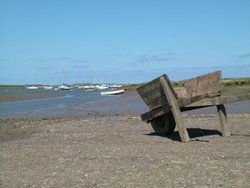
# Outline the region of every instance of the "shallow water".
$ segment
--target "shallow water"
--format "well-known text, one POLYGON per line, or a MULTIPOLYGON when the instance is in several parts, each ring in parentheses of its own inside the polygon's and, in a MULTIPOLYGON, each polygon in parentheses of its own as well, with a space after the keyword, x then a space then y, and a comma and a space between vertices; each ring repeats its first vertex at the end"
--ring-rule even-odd
POLYGON ((60 90, 56 91, 52 90, 45 90, 41 89, 35 90, 27 90, 0 90, 0 94, 36 94, 40 93, 49 94, 58 94, 62 95, 61 97, 47 98, 24 100, 0 103, 0 118, 15 117, 27 117, 38 116, 42 114, 45 116, 50 116, 51 114, 56 115, 62 113, 66 109, 71 109, 76 106, 84 104, 90 104, 100 100, 109 99, 114 97, 101 96, 99 91, 91 92, 86 92, 82 90, 78 89, 72 90, 60 90))
MULTIPOLYGON (((6 91, 0 90, 1 94, 5 93, 9 93, 18 94, 16 93, 24 94, 28 93, 32 94, 37 93, 42 93, 51 94, 56 93, 64 96, 61 97, 26 100, 12 102, 0 103, 0 118, 48 118, 72 116, 81 116, 81 117, 101 115, 102 116, 123 115, 121 114, 130 115, 134 115, 138 116, 145 112, 149 110, 148 108, 136 92, 128 92, 122 95, 118 96, 101 96, 99 91, 93 92, 85 92, 82 90, 77 89, 72 91, 64 91, 42 90, 12 90, 6 91)), ((242 101, 225 105, 226 107, 227 113, 231 114, 250 113, 250 100, 245 100, 247 101, 242 101)), ((183 112, 186 114, 217 114, 216 107, 214 106, 212 107, 204 108, 196 110, 183 112)))

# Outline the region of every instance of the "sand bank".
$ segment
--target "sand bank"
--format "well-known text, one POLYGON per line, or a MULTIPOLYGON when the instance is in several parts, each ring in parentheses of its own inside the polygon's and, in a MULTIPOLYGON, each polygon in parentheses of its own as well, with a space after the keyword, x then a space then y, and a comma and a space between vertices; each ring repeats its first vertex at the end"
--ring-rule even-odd
POLYGON ((42 93, 38 93, 36 94, 0 94, 0 103, 5 102, 9 102, 21 100, 28 100, 44 98, 51 98, 63 96, 62 94, 48 94, 42 93))

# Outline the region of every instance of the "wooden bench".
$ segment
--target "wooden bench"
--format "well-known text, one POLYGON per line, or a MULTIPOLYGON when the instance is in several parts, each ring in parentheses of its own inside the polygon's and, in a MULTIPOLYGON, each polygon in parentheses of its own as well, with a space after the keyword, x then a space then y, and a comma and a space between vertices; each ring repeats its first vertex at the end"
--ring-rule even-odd
POLYGON ((181 112, 190 110, 212 106, 216 106, 220 120, 221 127, 223 136, 230 136, 230 132, 229 127, 227 123, 227 119, 226 110, 224 104, 238 101, 250 99, 250 95, 230 96, 221 96, 221 71, 218 71, 200 76, 184 81, 184 87, 174 89, 167 75, 163 75, 143 85, 136 90, 149 108, 151 110, 141 115, 142 120, 148 123, 150 122, 153 128, 157 134, 162 135, 166 135, 172 133, 177 125, 181 141, 186 142, 190 141, 190 139, 182 117, 181 112))

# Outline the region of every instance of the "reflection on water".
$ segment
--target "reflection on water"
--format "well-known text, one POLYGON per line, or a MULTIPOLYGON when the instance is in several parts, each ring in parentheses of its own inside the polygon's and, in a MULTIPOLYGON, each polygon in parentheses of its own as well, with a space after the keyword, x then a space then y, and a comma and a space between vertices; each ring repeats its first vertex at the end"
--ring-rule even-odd
POLYGON ((105 96, 101 96, 99 91, 93 92, 86 92, 82 90, 78 89, 72 90, 60 90, 56 91, 52 90, 44 90, 41 89, 37 90, 0 90, 0 94, 34 94, 39 93, 52 94, 56 93, 58 94, 62 94, 62 97, 50 98, 35 99, 27 100, 23 100, 10 102, 0 103, 0 118, 11 117, 30 117, 35 116, 41 114, 48 115, 55 113, 60 113, 60 111, 73 109, 73 107, 86 103, 90 104, 96 101, 101 100, 106 98, 105 96))

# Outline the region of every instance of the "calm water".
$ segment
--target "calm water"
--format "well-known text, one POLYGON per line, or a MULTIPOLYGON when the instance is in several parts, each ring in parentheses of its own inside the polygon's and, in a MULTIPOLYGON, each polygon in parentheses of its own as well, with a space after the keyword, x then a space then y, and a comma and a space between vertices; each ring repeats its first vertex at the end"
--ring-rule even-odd
POLYGON ((93 92, 86 92, 82 90, 78 89, 72 90, 60 90, 56 91, 52 90, 45 90, 41 89, 37 90, 27 90, 0 90, 1 94, 5 93, 14 94, 26 94, 45 93, 49 93, 49 94, 53 93, 62 94, 62 97, 52 98, 35 99, 29 100, 25 100, 10 102, 0 103, 0 118, 13 117, 29 117, 42 115, 47 116, 55 116, 63 113, 65 114, 67 110, 71 110, 75 107, 79 105, 85 104, 89 105, 97 101, 105 99, 109 99, 113 97, 107 96, 101 96, 99 91, 93 92))
MULTIPOLYGON (((6 93, 21 94, 32 93, 30 94, 39 93, 56 93, 63 94, 63 97, 41 99, 25 100, 12 102, 0 103, 0 118, 45 118, 54 117, 77 116, 86 116, 96 114, 120 114, 124 113, 128 114, 131 113, 140 115, 148 110, 145 104, 138 95, 125 96, 120 100, 114 96, 101 96, 99 91, 93 92, 86 92, 79 89, 70 91, 38 90, 0 90, 0 94, 6 93)), ((228 113, 236 114, 241 113, 250 113, 250 100, 249 100, 228 104, 226 104, 226 109, 228 113)), ((190 114, 217 114, 216 107, 209 107, 191 111, 184 112, 190 114)))

